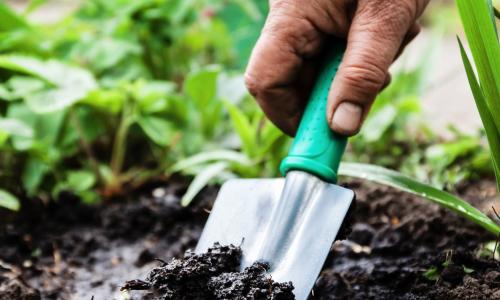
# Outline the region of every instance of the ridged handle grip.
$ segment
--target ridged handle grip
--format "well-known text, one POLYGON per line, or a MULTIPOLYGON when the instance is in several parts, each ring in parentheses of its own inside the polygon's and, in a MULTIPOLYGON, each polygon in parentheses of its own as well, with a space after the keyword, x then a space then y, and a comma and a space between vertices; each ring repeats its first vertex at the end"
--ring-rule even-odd
POLYGON ((302 118, 295 138, 287 157, 281 163, 280 170, 283 175, 292 170, 301 170, 315 175, 328 182, 336 183, 338 170, 341 158, 345 150, 347 138, 333 132, 328 125, 326 117, 326 110, 327 100, 331 84, 341 62, 346 47, 345 42, 340 41, 336 41, 332 45, 326 58, 321 72, 317 80, 302 118))

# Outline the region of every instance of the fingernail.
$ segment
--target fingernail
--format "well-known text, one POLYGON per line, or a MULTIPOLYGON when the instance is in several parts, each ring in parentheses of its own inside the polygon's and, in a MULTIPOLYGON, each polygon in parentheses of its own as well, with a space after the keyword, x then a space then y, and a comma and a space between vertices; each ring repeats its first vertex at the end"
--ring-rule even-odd
POLYGON ((362 118, 363 111, 362 107, 358 105, 351 102, 342 102, 337 108, 335 112, 331 121, 332 128, 339 133, 348 135, 357 133, 359 129, 362 118))

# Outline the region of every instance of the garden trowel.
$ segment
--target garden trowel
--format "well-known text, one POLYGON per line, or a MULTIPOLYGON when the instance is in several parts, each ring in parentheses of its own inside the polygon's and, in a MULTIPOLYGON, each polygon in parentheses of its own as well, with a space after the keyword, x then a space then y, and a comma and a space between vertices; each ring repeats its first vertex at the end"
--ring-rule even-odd
POLYGON ((274 281, 281 282, 291 281, 294 286, 294 293, 297 299, 302 300, 307 298, 321 270, 325 260, 354 198, 352 191, 336 185, 338 167, 346 145, 346 138, 336 134, 330 130, 326 118, 326 107, 329 90, 345 51, 345 43, 337 42, 332 46, 303 115, 297 134, 288 155, 281 163, 280 170, 286 179, 233 179, 225 183, 221 188, 196 249, 197 254, 204 252, 216 242, 225 245, 241 245, 243 252, 242 269, 257 261, 267 262, 271 266, 269 271, 274 281))

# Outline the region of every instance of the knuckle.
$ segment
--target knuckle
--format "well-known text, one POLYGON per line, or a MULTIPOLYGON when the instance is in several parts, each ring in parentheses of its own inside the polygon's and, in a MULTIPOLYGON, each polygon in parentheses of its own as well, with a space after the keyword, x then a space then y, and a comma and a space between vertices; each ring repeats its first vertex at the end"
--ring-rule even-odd
POLYGON ((316 52, 321 42, 321 34, 308 14, 305 10, 300 8, 301 4, 296 1, 289 1, 283 0, 274 2, 269 17, 263 30, 263 33, 273 37, 276 42, 286 47, 288 51, 294 52, 295 54, 308 56, 316 52))
POLYGON ((246 84, 247 89, 252 96, 257 97, 265 88, 261 81, 258 80, 256 76, 255 76, 251 73, 247 71, 244 76, 245 86, 246 84))
POLYGON ((364 16, 362 21, 366 27, 371 29, 371 30, 383 32, 389 34, 394 31, 398 32, 403 28, 407 29, 416 21, 418 8, 415 0, 400 1, 372 0, 369 5, 364 6, 360 13, 364 16))
POLYGON ((363 94, 368 94, 372 95, 378 93, 382 87, 385 81, 387 76, 387 72, 381 68, 374 64, 370 63, 363 64, 353 64, 345 66, 343 70, 343 79, 349 87, 363 92, 363 94))

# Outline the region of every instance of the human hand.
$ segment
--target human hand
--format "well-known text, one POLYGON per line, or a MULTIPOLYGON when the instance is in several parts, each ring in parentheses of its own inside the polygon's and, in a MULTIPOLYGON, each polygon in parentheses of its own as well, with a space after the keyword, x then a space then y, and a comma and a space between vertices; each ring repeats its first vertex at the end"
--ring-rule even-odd
POLYGON ((270 12, 260 37, 253 51, 245 75, 246 85, 270 120, 288 135, 295 135, 302 113, 315 80, 321 52, 326 49, 329 36, 347 39, 347 49, 329 93, 326 118, 333 131, 350 137, 358 132, 376 96, 390 81, 389 67, 420 30, 417 21, 430 0, 270 0, 270 12))

